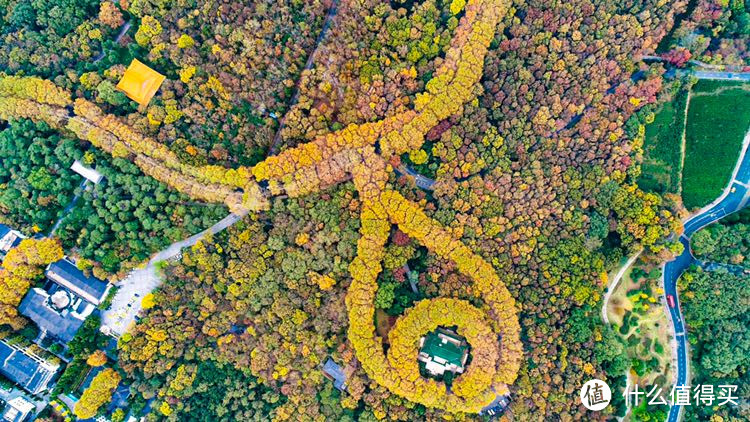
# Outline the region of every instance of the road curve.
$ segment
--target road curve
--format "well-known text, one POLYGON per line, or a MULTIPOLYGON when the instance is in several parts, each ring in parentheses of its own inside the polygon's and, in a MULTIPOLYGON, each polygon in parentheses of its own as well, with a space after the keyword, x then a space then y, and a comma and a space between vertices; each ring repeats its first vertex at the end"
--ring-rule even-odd
MULTIPOLYGON (((673 295, 675 302, 675 308, 667 307, 670 318, 673 324, 675 339, 677 346, 676 354, 678 371, 675 385, 680 386, 689 385, 689 366, 687 344, 685 333, 685 324, 681 313, 678 293, 676 287, 677 281, 684 271, 696 261, 690 250, 690 238, 695 232, 720 219, 745 207, 750 199, 750 154, 746 154, 750 142, 750 129, 745 136, 742 150, 731 179, 723 193, 718 199, 684 221, 684 232, 678 240, 685 246, 683 253, 671 261, 664 264, 662 268, 663 285, 666 295, 673 295)), ((666 422, 677 422, 682 406, 671 406, 666 422)))

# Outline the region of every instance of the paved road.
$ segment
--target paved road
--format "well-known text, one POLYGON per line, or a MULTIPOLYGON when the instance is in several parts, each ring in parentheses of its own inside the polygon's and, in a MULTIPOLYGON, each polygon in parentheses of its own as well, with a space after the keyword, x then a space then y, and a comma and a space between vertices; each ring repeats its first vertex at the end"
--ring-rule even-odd
POLYGON ((171 244, 165 249, 152 256, 147 265, 143 268, 134 270, 123 279, 114 284, 119 287, 109 309, 102 313, 102 326, 107 333, 119 337, 127 331, 135 320, 142 307, 141 302, 144 296, 156 289, 162 282, 156 267, 157 263, 179 257, 183 249, 194 245, 207 234, 215 234, 242 220, 245 214, 230 214, 209 228, 184 240, 171 244))
MULTIPOLYGON (((689 385, 689 362, 687 352, 687 342, 685 336, 685 326, 681 312, 678 293, 676 287, 677 281, 684 271, 696 261, 691 252, 689 240, 693 233, 722 218, 747 206, 750 199, 750 156, 747 152, 748 144, 750 144, 750 129, 744 138, 743 149, 739 158, 739 164, 735 169, 732 179, 723 193, 717 200, 702 209, 696 214, 684 222, 684 232, 678 240, 684 245, 684 252, 673 260, 664 264, 662 272, 665 294, 674 296, 676 304, 674 308, 668 307, 669 314, 674 327, 678 371, 675 385, 682 386, 689 385)), ((670 410, 667 422, 677 422, 682 406, 672 406, 670 410)))
POLYGON ((750 73, 744 72, 737 72, 715 71, 693 71, 692 74, 699 79, 725 80, 734 81, 739 81, 750 82, 750 73))
POLYGON ((743 82, 750 82, 750 72, 739 72, 704 70, 669 69, 664 75, 664 77, 669 78, 675 76, 692 75, 698 79, 709 80, 721 80, 743 82))

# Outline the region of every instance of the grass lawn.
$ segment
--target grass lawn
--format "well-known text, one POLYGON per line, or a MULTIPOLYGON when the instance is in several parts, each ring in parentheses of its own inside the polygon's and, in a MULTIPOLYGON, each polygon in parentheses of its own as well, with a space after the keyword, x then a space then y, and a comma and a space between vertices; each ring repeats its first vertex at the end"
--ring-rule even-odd
POLYGON ((716 81, 700 81, 695 85, 689 106, 686 130, 686 153, 683 173, 682 196, 685 207, 691 209, 701 207, 709 203, 719 196, 731 177, 745 134, 750 126, 750 84, 735 83, 716 81))
POLYGON ((663 104, 661 108, 655 114, 654 121, 646 126, 644 145, 644 158, 642 166, 642 173, 638 181, 638 186, 647 191, 662 193, 677 193, 679 188, 679 180, 681 160, 681 139, 684 126, 684 110, 687 99, 687 90, 680 90, 674 100, 663 104))

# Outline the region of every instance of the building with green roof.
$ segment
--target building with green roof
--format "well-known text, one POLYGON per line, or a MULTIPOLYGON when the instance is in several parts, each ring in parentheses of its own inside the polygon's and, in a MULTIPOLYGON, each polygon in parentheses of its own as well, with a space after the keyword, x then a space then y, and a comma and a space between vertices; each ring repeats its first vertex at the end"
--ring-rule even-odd
POLYGON ((453 374, 460 373, 464 371, 469 354, 469 346, 465 339, 454 332, 450 330, 440 328, 420 338, 420 349, 417 360, 423 363, 426 371, 433 376, 441 376, 448 372, 453 374))

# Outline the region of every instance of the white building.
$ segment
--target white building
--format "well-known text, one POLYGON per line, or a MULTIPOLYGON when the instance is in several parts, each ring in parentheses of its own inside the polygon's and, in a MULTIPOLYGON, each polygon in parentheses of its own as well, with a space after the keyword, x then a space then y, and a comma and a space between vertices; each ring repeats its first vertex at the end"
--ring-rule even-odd
POLYGON ((102 174, 95 170, 89 167, 85 166, 76 159, 70 169, 97 185, 103 178, 104 178, 102 174))
POLYGON ((3 415, 3 420, 9 422, 18 422, 25 421, 28 416, 34 410, 36 406, 21 396, 12 399, 7 402, 3 415))
POLYGON ((25 239, 24 235, 17 231, 12 229, 6 225, 0 224, 0 254, 8 253, 7 252, 21 242, 21 240, 25 239))

